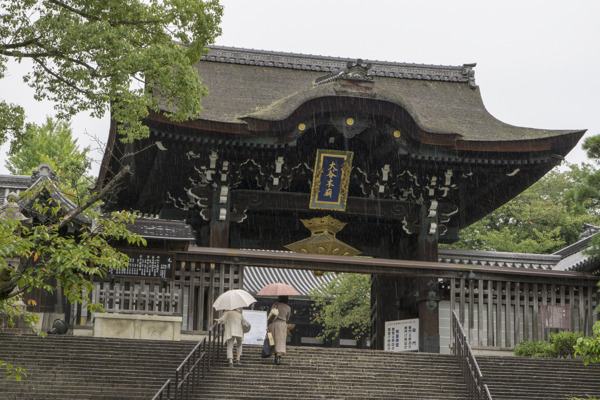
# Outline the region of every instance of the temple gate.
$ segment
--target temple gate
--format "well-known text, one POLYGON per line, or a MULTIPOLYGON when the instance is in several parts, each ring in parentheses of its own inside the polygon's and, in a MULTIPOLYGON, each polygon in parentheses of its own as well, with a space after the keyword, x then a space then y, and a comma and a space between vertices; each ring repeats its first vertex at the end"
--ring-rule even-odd
MULTIPOLYGON (((461 230, 519 194, 559 163, 585 133, 581 130, 559 131, 515 127, 497 120, 486 111, 474 78, 474 63, 453 67, 355 60, 239 49, 214 46, 197 67, 211 94, 203 101, 205 111, 199 120, 175 123, 154 112, 144 121, 150 129, 150 138, 125 145, 119 141, 113 124, 99 180, 106 183, 125 165, 133 172, 109 201, 108 209, 129 209, 171 220, 184 220, 195 229, 198 246, 235 249, 285 250, 285 246, 306 238, 307 232, 299 220, 330 216, 347 224, 336 238, 368 256, 379 259, 398 260, 400 267, 410 260, 438 264, 438 243, 453 243, 461 230)), ((554 296, 556 291, 544 291, 536 281, 481 279, 466 281, 453 272, 452 277, 410 268, 403 273, 386 274, 374 265, 345 269, 372 274, 372 346, 382 349, 384 321, 419 317, 421 350, 437 352, 440 348, 439 305, 445 295, 453 307, 459 303, 462 318, 468 315, 468 325, 497 322, 504 317, 508 327, 511 312, 520 319, 514 330, 531 329, 522 309, 535 311, 541 296, 554 296)), ((225 274, 222 279, 204 284, 195 285, 195 273, 184 279, 190 264, 180 263, 175 281, 179 283, 179 296, 193 311, 186 326, 201 330, 211 311, 206 306, 220 289, 237 288, 243 276, 243 264, 225 281, 231 272, 201 264, 200 271, 225 274)), ((560 288, 559 302, 570 305, 596 302, 588 289, 560 288)), ((498 332, 487 330, 486 343, 498 343, 498 332)))

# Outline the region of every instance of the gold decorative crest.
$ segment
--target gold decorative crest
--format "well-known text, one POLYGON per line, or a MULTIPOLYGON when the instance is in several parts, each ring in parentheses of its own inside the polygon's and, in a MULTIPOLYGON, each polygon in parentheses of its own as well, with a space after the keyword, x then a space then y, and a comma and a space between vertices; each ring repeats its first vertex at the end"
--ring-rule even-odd
POLYGON ((335 236, 346 224, 329 216, 321 218, 315 218, 308 220, 301 219, 301 221, 311 232, 311 236, 301 240, 285 246, 287 248, 297 253, 333 255, 354 256, 361 254, 360 251, 345 243, 337 239, 335 236))

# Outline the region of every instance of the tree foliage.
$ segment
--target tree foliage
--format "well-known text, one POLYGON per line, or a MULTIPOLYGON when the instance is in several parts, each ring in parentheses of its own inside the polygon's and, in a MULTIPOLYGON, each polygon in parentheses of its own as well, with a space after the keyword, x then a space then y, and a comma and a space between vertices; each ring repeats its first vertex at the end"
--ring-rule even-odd
POLYGON ((578 240, 584 223, 596 225, 600 220, 597 210, 575 201, 575 193, 581 187, 584 180, 593 173, 593 167, 587 163, 582 165, 569 165, 565 171, 552 171, 518 196, 482 219, 461 231, 461 239, 450 247, 455 248, 541 254, 550 254, 578 240))
MULTIPOLYGON (((151 111, 160 112, 176 122, 198 117, 202 109, 201 98, 208 93, 194 65, 206 51, 205 47, 219 34, 222 9, 217 0, 0 0, 0 79, 25 71, 23 79, 34 91, 35 100, 48 100, 54 103, 57 119, 66 120, 80 112, 87 112, 93 117, 100 117, 110 110, 112 119, 116 122, 121 140, 128 142, 148 136, 148 128, 141 122, 151 111), (9 59, 19 63, 29 59, 34 66, 29 70, 8 63, 9 59)), ((59 184, 48 183, 24 194, 30 198, 20 200, 28 206, 23 212, 39 217, 36 225, 28 226, 5 214, 0 220, 0 313, 12 323, 14 316, 21 315, 23 294, 34 289, 53 291, 60 287, 71 303, 80 302, 94 310, 100 306, 90 304, 88 296, 92 290, 90 276, 103 276, 109 269, 127 266, 128 259, 114 248, 115 243, 145 244, 142 238, 127 231, 125 223, 133 221, 134 215, 122 212, 100 217, 97 210, 102 199, 115 189, 117 181, 130 171, 126 166, 97 192, 76 199, 77 207, 69 211, 51 199, 53 191, 68 192, 69 182, 74 182, 78 171, 87 171, 87 150, 77 151, 66 136, 67 126, 59 123, 40 127, 25 124, 25 109, 0 98, 0 145, 9 142, 15 170, 29 175, 32 165, 18 164, 19 154, 35 163, 33 153, 44 148, 44 155, 63 181, 59 184), (59 132, 64 144, 75 151, 65 158, 50 152, 49 139, 43 137, 46 130, 59 132), (6 263, 8 257, 19 260, 16 269, 6 263)), ((0 362, 9 374, 19 375, 19 368, 0 362)), ((29 322, 34 322, 35 316, 25 314, 29 322)), ((70 188, 79 193, 79 184, 70 188)))
POLYGON ((339 337, 341 328, 350 328, 356 340, 360 340, 367 335, 370 325, 370 275, 344 273, 336 275, 331 274, 335 277, 329 282, 320 284, 309 293, 314 303, 311 321, 322 325, 322 330, 318 337, 324 339, 334 339, 339 337))
MULTIPOLYGON (((574 191, 574 200, 583 207, 591 210, 596 214, 600 213, 600 169, 596 169, 582 179, 582 185, 574 191)), ((582 148, 587 151, 587 155, 597 166, 600 162, 600 134, 589 138, 584 141, 582 148)), ((591 239, 591 246, 587 251, 588 254, 597 256, 600 255, 600 236, 597 235, 591 239)))
MULTIPOLYGON (((43 180, 37 185, 21 193, 18 206, 15 198, 10 198, 8 204, 0 210, 0 319, 10 326, 15 326, 15 320, 21 320, 25 324, 43 335, 36 327, 38 320, 37 314, 25 312, 23 301, 27 294, 35 289, 52 293, 59 288, 71 304, 80 303, 92 312, 102 310, 102 305, 91 303, 90 298, 93 288, 91 277, 104 277, 110 268, 119 269, 127 266, 129 258, 115 248, 115 244, 146 245, 145 239, 127 230, 126 224, 133 222, 135 215, 127 212, 117 212, 101 216, 98 211, 101 199, 113 190, 119 180, 129 170, 125 169, 99 192, 79 199, 76 207, 59 200, 63 195, 60 188, 66 186, 52 180, 43 180), (26 215, 33 221, 25 220, 26 215)), ((25 375, 22 368, 0 360, 0 368, 5 369, 7 378, 21 379, 25 375)))
POLYGON ((25 371, 22 367, 14 366, 11 363, 0 360, 0 371, 4 369, 6 374, 6 379, 10 380, 11 379, 15 379, 16 381, 20 381, 22 377, 27 376, 27 375, 25 371))
MULTIPOLYGON (((33 68, 22 79, 35 90, 35 99, 54 101, 58 117, 64 119, 84 111, 95 117, 101 117, 111 108, 112 116, 118 123, 122 140, 128 141, 147 136, 149 130, 140 122, 151 110, 158 111, 161 105, 169 109, 167 116, 176 121, 197 118, 201 110, 200 98, 208 93, 193 65, 206 52, 205 45, 212 42, 219 33, 222 9, 217 0, 101 0, 0 0, 0 80, 7 75, 7 60, 12 59, 18 62, 27 59, 33 61, 33 68)), ((0 144, 11 141, 12 154, 28 139, 24 128, 25 114, 22 106, 0 100, 0 144)))
POLYGON ((9 156, 5 163, 6 168, 13 174, 20 175, 30 175, 37 169, 40 164, 49 164, 57 177, 61 192, 75 202, 80 203, 87 194, 87 187, 93 183, 93 178, 86 175, 91 166, 91 160, 88 155, 90 150, 87 146, 80 150, 77 140, 73 138, 72 130, 68 122, 58 121, 48 117, 45 123, 41 125, 32 123, 26 125, 26 134, 29 139, 23 145, 18 152, 9 156))
POLYGON ((20 202, 31 205, 22 210, 26 215, 41 216, 44 222, 30 225, 6 215, 0 218, 0 307, 8 315, 17 316, 12 309, 19 306, 12 299, 20 299, 25 293, 38 288, 52 293, 58 284, 71 303, 82 302, 93 310, 98 309, 98 305, 89 304, 89 294, 94 290, 89 276, 104 276, 110 268, 123 268, 128 264, 128 258, 112 246, 119 242, 140 245, 145 245, 144 239, 126 230, 126 223, 132 223, 135 215, 125 212, 117 212, 101 217, 96 210, 96 200, 92 198, 75 210, 67 210, 50 194, 57 189, 51 181, 46 181, 39 186, 26 192, 20 202), (10 267, 7 262, 8 258, 19 259, 17 268, 10 267))
POLYGON ((600 362, 600 321, 594 324, 593 329, 593 337, 583 337, 578 339, 575 348, 575 355, 582 355, 584 364, 587 365, 590 363, 596 363, 600 362))

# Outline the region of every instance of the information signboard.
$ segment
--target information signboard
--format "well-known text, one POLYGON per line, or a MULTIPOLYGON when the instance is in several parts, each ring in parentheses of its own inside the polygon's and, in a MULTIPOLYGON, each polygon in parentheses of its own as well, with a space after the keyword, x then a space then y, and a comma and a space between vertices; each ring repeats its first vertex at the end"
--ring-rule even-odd
POLYGON ((173 257, 171 254, 147 253, 125 252, 129 257, 129 264, 126 268, 120 269, 109 269, 109 276, 120 276, 146 278, 156 278, 171 279, 173 275, 173 257))
POLYGON ((384 351, 388 351, 400 352, 407 351, 419 351, 419 319, 406 319, 408 320, 386 321, 385 324, 384 351))
POLYGON ((244 334, 243 344, 254 345, 262 345, 264 341, 266 335, 267 323, 267 311, 243 310, 242 313, 244 317, 251 325, 251 329, 248 333, 244 334))
POLYGON ((570 307, 557 305, 540 305, 541 323, 542 337, 546 339, 545 333, 545 329, 550 328, 554 328, 567 331, 571 329, 571 313, 570 307))

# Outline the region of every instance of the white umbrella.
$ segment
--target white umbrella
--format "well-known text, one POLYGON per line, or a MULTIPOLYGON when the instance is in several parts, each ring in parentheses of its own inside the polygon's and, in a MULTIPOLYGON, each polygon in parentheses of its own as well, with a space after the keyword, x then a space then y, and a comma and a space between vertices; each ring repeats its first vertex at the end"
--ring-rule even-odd
POLYGON ((244 290, 240 289, 234 289, 223 293, 214 301, 213 307, 217 310, 234 310, 234 309, 247 307, 253 303, 257 301, 253 296, 244 290))

